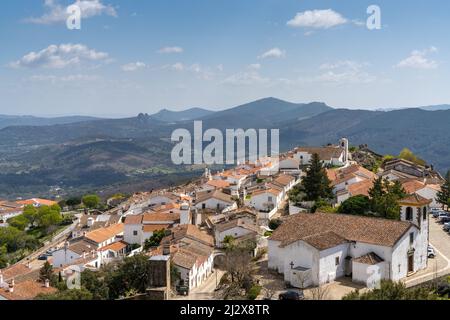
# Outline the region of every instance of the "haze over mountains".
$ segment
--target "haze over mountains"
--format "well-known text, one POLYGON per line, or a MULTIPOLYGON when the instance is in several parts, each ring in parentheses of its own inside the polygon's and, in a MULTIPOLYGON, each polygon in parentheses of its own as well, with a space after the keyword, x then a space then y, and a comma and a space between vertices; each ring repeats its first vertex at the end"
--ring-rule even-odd
POLYGON ((182 127, 192 130, 194 120, 202 120, 204 128, 232 129, 243 128, 279 128, 282 151, 298 145, 321 145, 335 142, 342 137, 348 137, 352 145, 366 144, 379 153, 397 154, 406 146, 443 172, 450 167, 450 131, 448 127, 450 120, 450 109, 443 106, 381 111, 334 109, 321 102, 298 104, 272 98, 266 98, 229 109, 215 112, 197 108, 179 112, 163 110, 154 115, 141 114, 136 117, 118 119, 66 118, 19 120, 14 117, 0 117, 0 198, 28 194, 46 195, 50 186, 58 186, 71 194, 88 190, 98 190, 108 187, 116 190, 122 188, 130 192, 178 181, 197 174, 201 168, 185 166, 172 165, 170 154, 173 144, 169 141, 173 130, 182 127))

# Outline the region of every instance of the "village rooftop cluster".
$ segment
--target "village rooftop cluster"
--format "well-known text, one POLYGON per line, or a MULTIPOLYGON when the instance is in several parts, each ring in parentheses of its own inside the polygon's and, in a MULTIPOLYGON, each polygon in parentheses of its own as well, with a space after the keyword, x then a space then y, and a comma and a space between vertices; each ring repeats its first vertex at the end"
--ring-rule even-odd
MULTIPOLYGON (((152 299, 170 299, 190 294, 214 281, 213 292, 224 274, 217 267, 226 248, 232 240, 234 245, 250 241, 255 245, 251 248, 253 257, 266 259, 268 272, 280 275, 284 283, 299 289, 319 287, 344 277, 364 287, 374 288, 384 279, 403 281, 429 267, 430 213, 442 207, 436 200, 443 178, 432 169, 403 159, 392 159, 376 172, 366 169, 353 159, 347 139, 341 139, 337 144, 320 147, 300 147, 281 155, 279 161, 268 157, 252 162, 245 162, 231 169, 214 172, 206 168, 202 177, 187 184, 169 189, 137 193, 105 212, 87 210, 78 214, 73 224, 68 227, 67 236, 49 242, 44 249, 53 247, 46 259, 61 278, 66 279, 87 269, 95 271, 106 265, 118 262, 127 257, 144 254, 154 269, 150 287, 144 295, 152 299), (333 206, 338 206, 350 198, 359 195, 369 196, 369 191, 379 177, 400 182, 408 194, 398 202, 400 211, 399 220, 374 217, 321 212, 309 213, 312 204, 307 201, 294 202, 289 200, 290 191, 301 183, 308 171, 308 167, 314 154, 318 156, 327 173, 335 198, 333 206), (172 267, 178 271, 178 279, 173 287, 170 275, 172 267), (280 221, 280 226, 273 230, 270 221, 280 221), (150 243, 159 236, 159 242, 150 243)), ((0 298, 14 300, 35 298, 38 294, 55 292, 48 282, 39 281, 39 253, 43 252, 41 248, 32 256, 0 271, 0 298)), ((7 226, 9 219, 21 214, 25 205, 42 206, 56 204, 50 200, 32 199, 24 201, 0 201, 0 228, 7 226)))

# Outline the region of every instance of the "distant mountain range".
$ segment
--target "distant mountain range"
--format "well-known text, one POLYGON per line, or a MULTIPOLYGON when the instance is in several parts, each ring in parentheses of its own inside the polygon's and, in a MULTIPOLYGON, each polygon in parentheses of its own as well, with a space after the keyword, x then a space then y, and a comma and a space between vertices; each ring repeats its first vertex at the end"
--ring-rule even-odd
POLYGON ((214 113, 214 111, 212 111, 200 108, 192 108, 182 111, 172 111, 165 109, 163 109, 157 113, 150 116, 154 119, 161 121, 168 122, 172 122, 187 121, 196 119, 201 118, 214 113))
POLYGON ((102 119, 81 117, 49 118, 24 117, 20 121, 13 117, 0 116, 0 169, 0 197, 32 195, 46 195, 50 186, 59 186, 71 194, 88 190, 124 190, 132 192, 144 187, 151 188, 189 178, 203 169, 197 167, 173 165, 170 158, 172 145, 170 141, 171 134, 177 127, 192 129, 193 120, 202 120, 204 128, 217 128, 223 130, 227 128, 279 128, 281 148, 286 150, 299 145, 322 145, 335 142, 342 137, 347 137, 352 145, 366 144, 379 153, 397 154, 406 146, 443 172, 450 167, 450 131, 447 126, 450 121, 450 107, 440 106, 382 111, 334 109, 321 102, 298 104, 272 98, 266 98, 222 111, 214 112, 198 108, 178 112, 163 110, 153 115, 141 114, 136 117, 117 119, 102 119))
POLYGON ((49 118, 29 116, 18 116, 4 115, 0 115, 0 129, 10 126, 42 126, 60 124, 66 124, 84 121, 89 121, 98 119, 99 118, 84 116, 73 116, 57 117, 49 118))

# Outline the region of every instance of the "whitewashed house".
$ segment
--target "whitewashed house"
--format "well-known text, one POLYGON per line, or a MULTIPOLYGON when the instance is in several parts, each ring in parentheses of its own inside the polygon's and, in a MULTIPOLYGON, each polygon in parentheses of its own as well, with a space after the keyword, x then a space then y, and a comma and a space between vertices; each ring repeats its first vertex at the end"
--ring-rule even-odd
POLYGON ((252 193, 249 200, 246 200, 246 204, 254 208, 262 213, 266 213, 266 215, 261 216, 261 218, 270 219, 280 206, 283 198, 283 191, 279 189, 272 188, 270 189, 258 190, 252 193))
POLYGON ((318 154, 321 161, 324 165, 331 166, 344 166, 348 164, 350 155, 349 150, 349 143, 347 139, 344 138, 339 141, 339 146, 313 147, 299 147, 294 150, 293 158, 299 161, 301 165, 309 165, 313 154, 318 154))
POLYGON ((195 201, 195 208, 200 209, 209 209, 219 211, 224 211, 236 209, 238 204, 233 200, 231 195, 226 194, 219 190, 214 191, 209 191, 201 193, 197 193, 195 201))
POLYGON ((234 237, 232 239, 238 240, 242 238, 248 239, 249 238, 256 238, 261 231, 259 227, 255 223, 243 218, 237 218, 219 223, 214 226, 214 231, 215 241, 216 247, 222 248, 224 239, 228 236, 234 237))
POLYGON ((273 234, 269 239, 268 247, 269 261, 269 268, 284 274, 284 279, 294 285, 315 286, 330 282, 344 276, 351 276, 353 280, 372 288, 383 279, 400 280, 418 271, 426 268, 427 264, 428 228, 428 218, 425 214, 429 205, 429 200, 414 197, 416 200, 409 198, 402 200, 402 221, 341 214, 325 214, 321 213, 311 214, 300 213, 289 217, 273 234))
POLYGON ((166 236, 161 242, 163 246, 171 245, 171 261, 174 266, 180 275, 180 279, 179 284, 187 286, 192 289, 202 284, 212 273, 214 256, 214 238, 203 232, 194 225, 184 225, 173 228, 170 235, 166 236))

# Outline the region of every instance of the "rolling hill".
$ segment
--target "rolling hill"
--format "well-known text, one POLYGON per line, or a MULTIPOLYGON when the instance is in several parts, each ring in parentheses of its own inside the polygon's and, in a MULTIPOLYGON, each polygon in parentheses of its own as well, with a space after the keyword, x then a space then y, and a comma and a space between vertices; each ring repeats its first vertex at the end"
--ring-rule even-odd
POLYGON ((150 116, 151 118, 159 121, 168 122, 174 122, 187 121, 196 119, 204 117, 210 115, 214 113, 214 111, 212 111, 200 108, 192 108, 182 111, 172 111, 165 109, 162 110, 157 113, 150 116))
MULTIPOLYGON (((202 169, 188 166, 176 166, 172 164, 170 154, 173 144, 169 141, 173 130, 183 127, 192 130, 193 119, 198 115, 197 110, 184 113, 161 112, 168 117, 141 114, 136 117, 120 119, 96 119, 71 123, 35 126, 10 126, 0 130, 0 198, 29 194, 45 196, 50 186, 59 186, 71 193, 87 190, 117 189, 118 185, 130 191, 137 191, 144 186, 148 188, 170 182, 175 183, 181 179, 185 179, 202 169)), ((200 116, 204 128, 279 128, 281 148, 285 150, 300 145, 322 145, 335 142, 342 137, 347 137, 352 145, 368 144, 370 148, 379 153, 397 154, 406 146, 433 165, 442 172, 450 168, 450 132, 447 127, 450 120, 450 110, 427 111, 420 108, 385 111, 334 109, 322 103, 296 104, 273 98, 267 98, 229 109, 200 116)))
POLYGON ((11 126, 44 126, 60 124, 66 124, 79 122, 86 121, 96 120, 99 118, 84 116, 72 116, 60 117, 48 118, 29 116, 18 116, 4 115, 0 115, 0 129, 11 126))

